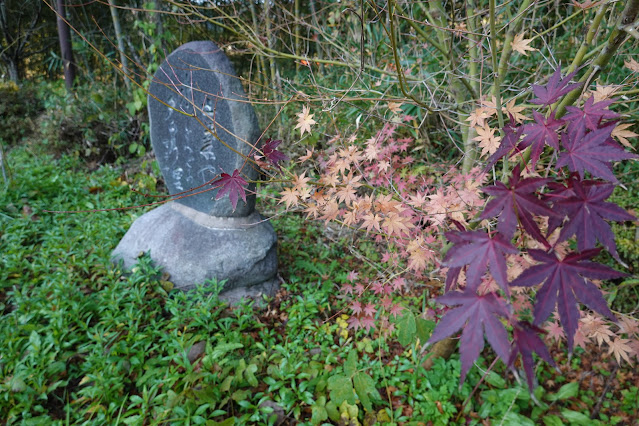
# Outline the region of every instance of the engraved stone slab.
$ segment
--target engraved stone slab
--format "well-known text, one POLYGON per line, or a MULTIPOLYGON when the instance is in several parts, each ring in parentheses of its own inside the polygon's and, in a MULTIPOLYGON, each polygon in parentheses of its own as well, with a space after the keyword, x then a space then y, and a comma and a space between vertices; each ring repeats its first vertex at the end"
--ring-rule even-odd
MULTIPOLYGON (((228 58, 215 43, 208 41, 195 41, 183 45, 168 56, 157 71, 149 88, 150 95, 148 105, 153 149, 171 196, 205 185, 191 192, 197 192, 211 187, 205 184, 223 172, 230 174, 238 168, 246 181, 255 181, 260 173, 238 153, 249 156, 252 148, 261 135, 256 115, 228 58)), ((247 190, 247 203, 239 202, 234 213, 227 195, 218 201, 214 200, 217 189, 180 199, 175 201, 207 214, 223 217, 236 217, 247 216, 254 210, 255 196, 250 194, 256 189, 253 183, 247 190)))
POLYGON ((112 261, 123 262, 125 269, 132 269, 141 253, 148 252, 154 263, 168 273, 176 289, 188 290, 208 280, 226 281, 220 297, 234 303, 245 297, 273 296, 279 287, 277 276, 276 236, 271 224, 255 212, 255 184, 249 184, 246 204, 240 199, 234 212, 227 195, 215 202, 217 189, 190 195, 211 188, 208 183, 222 173, 232 174, 235 169, 241 170, 242 177, 249 182, 257 180, 259 173, 244 157, 252 154, 252 145, 257 143, 260 133, 256 116, 228 59, 213 42, 189 42, 171 53, 157 71, 149 89, 149 109, 152 145, 170 194, 189 195, 158 207, 137 219, 112 253, 112 261))

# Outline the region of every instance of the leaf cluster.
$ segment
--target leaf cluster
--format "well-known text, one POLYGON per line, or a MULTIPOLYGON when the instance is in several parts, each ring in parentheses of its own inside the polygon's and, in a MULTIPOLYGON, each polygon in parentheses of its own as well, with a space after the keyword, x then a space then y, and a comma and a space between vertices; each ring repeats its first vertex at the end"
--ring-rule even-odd
POLYGON ((478 219, 497 219, 496 230, 463 230, 446 233, 448 240, 453 244, 442 264, 448 267, 447 294, 438 298, 441 303, 454 307, 441 319, 429 342, 434 343, 463 329, 461 340, 462 380, 484 347, 484 335, 498 356, 510 366, 520 354, 531 391, 533 384, 533 351, 553 365, 552 358, 539 335, 544 331, 539 328, 556 310, 568 343, 568 349, 572 351, 580 317, 579 303, 616 322, 600 290, 593 280, 620 278, 625 274, 591 260, 604 248, 616 259, 620 261, 609 221, 621 222, 635 220, 633 216, 614 203, 606 202, 618 181, 612 171, 612 162, 638 157, 627 152, 612 139, 611 134, 619 116, 608 109, 611 101, 595 101, 592 96, 580 107, 568 107, 568 114, 559 119, 553 106, 564 96, 581 85, 569 82, 575 73, 563 76, 558 69, 545 85, 532 85, 534 97, 530 102, 543 108, 534 112, 535 123, 518 126, 513 120, 504 130, 506 135, 501 146, 489 161, 490 166, 500 159, 516 161, 508 180, 481 189, 490 198, 478 219), (515 312, 509 301, 511 287, 537 287, 531 322, 521 319, 527 312, 515 312), (508 280, 507 256, 525 253, 536 262, 528 267, 514 280, 508 280), (556 171, 548 177, 523 177, 522 173, 533 174, 543 152, 550 149, 554 152, 547 167, 556 171), (466 281, 460 283, 461 291, 451 291, 463 269, 466 281), (574 240, 578 251, 564 253, 565 242, 574 240), (488 272, 498 287, 482 285, 488 272), (509 323, 513 330, 511 342, 501 321, 509 323), (540 248, 532 248, 530 240, 534 240, 540 248), (510 244, 514 238, 517 246, 510 244))

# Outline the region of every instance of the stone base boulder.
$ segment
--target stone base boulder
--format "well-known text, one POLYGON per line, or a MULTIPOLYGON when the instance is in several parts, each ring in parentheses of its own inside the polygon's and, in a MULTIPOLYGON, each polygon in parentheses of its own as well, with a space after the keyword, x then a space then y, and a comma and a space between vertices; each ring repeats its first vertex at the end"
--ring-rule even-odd
POLYGON ((262 295, 273 296, 278 290, 276 246, 276 235, 270 223, 255 212, 246 217, 213 217, 176 202, 169 202, 137 218, 112 254, 112 261, 117 262, 122 261, 126 269, 132 269, 141 253, 149 252, 152 260, 171 276, 170 280, 177 289, 189 290, 208 280, 227 281, 219 297, 233 304, 244 298, 257 298, 262 295))

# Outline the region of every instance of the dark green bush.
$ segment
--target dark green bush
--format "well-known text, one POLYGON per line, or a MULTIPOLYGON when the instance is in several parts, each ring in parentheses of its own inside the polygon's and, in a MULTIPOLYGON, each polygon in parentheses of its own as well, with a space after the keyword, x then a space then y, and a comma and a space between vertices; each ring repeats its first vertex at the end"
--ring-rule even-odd
POLYGON ((12 82, 6 83, 0 82, 0 124, 0 140, 4 140, 10 144, 14 144, 20 141, 24 137, 30 135, 34 129, 34 119, 43 108, 42 102, 38 99, 36 91, 32 88, 27 86, 20 88, 12 82))
POLYGON ((125 94, 111 86, 97 82, 77 87, 73 94, 68 94, 59 82, 42 84, 40 91, 46 111, 42 119, 39 138, 57 154, 71 154, 99 164, 113 162, 119 158, 125 158, 134 155, 143 155, 148 145, 147 119, 145 108, 134 115, 129 114, 126 107, 127 98, 125 94))

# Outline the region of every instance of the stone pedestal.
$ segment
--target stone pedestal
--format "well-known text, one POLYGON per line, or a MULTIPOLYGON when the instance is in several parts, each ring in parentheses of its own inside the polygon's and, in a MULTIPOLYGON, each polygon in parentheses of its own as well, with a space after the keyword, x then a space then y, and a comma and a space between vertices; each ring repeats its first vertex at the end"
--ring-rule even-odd
POLYGON ((263 294, 273 296, 279 287, 277 277, 276 235, 270 223, 255 212, 245 217, 214 217, 179 203, 170 202, 147 213, 137 219, 112 253, 112 260, 123 261, 125 269, 132 269, 141 253, 149 251, 151 259, 171 276, 170 280, 177 289, 188 290, 208 280, 227 280, 220 298, 234 303, 245 297, 256 298, 263 294))

